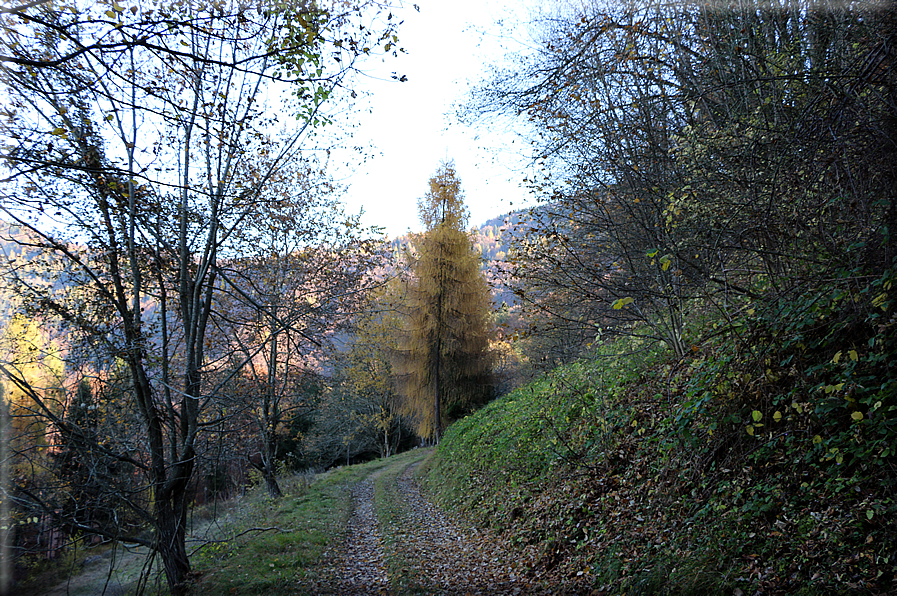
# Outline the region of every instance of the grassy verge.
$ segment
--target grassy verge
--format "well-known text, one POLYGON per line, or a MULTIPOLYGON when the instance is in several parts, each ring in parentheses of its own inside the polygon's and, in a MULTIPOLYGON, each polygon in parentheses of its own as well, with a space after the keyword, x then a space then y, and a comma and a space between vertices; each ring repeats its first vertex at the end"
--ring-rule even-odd
POLYGON ((377 460, 370 463, 336 469, 317 476, 310 484, 299 478, 292 482, 284 482, 285 496, 274 501, 259 492, 232 504, 217 521, 206 535, 198 538, 204 543, 192 558, 195 570, 201 575, 195 591, 199 594, 276 595, 293 595, 314 592, 301 586, 312 583, 321 572, 320 563, 327 547, 339 543, 343 538, 347 521, 352 511, 351 486, 390 464, 390 460, 377 460))
POLYGON ((381 536, 383 540, 385 561, 392 590, 396 594, 419 594, 426 593, 416 574, 415 568, 405 550, 407 544, 405 532, 407 528, 411 528, 415 522, 408 517, 409 508, 398 489, 396 480, 410 466, 420 462, 433 452, 429 449, 418 449, 391 458, 391 464, 376 477, 374 486, 375 514, 380 525, 381 536))

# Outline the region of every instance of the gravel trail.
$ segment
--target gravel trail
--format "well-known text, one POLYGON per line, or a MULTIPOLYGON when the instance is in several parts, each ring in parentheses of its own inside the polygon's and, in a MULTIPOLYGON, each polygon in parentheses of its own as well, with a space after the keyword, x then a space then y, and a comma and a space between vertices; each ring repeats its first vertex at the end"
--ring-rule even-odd
POLYGON ((338 550, 329 554, 328 579, 316 586, 319 594, 342 594, 348 596, 426 594, 452 596, 546 594, 521 572, 509 546, 491 532, 479 530, 439 508, 429 500, 414 478, 413 473, 419 463, 419 459, 410 463, 398 462, 396 466, 384 468, 353 488, 355 509, 348 523, 345 542, 338 550))

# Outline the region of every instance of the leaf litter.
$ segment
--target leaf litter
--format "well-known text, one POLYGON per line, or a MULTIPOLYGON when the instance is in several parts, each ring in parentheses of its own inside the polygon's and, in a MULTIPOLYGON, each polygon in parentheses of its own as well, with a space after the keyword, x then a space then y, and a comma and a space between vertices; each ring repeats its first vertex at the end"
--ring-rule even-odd
POLYGON ((446 512, 432 502, 422 490, 413 474, 420 460, 409 463, 398 462, 399 466, 378 471, 352 488, 354 511, 348 522, 344 541, 324 556, 328 564, 313 588, 316 594, 338 594, 348 596, 422 594, 444 595, 448 596, 558 594, 557 590, 546 588, 526 572, 525 563, 506 540, 487 529, 480 529, 456 515, 446 512))

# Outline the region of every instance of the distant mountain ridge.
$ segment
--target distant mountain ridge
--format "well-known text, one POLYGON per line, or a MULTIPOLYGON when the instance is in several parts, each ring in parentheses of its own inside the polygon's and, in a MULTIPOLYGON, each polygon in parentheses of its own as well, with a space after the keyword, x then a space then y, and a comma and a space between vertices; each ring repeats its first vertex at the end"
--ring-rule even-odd
MULTIPOLYGON (((500 264, 506 260, 510 246, 510 239, 513 233, 514 226, 519 223, 525 215, 525 211, 515 211, 488 220, 480 225, 469 229, 473 245, 476 251, 480 253, 483 262, 482 267, 492 288, 493 301, 497 307, 504 303, 510 304, 514 303, 514 295, 501 281, 500 264)), ((398 261, 402 252, 410 243, 413 247, 413 234, 404 234, 388 241, 389 249, 394 259, 398 261)))
MULTIPOLYGON (((478 226, 470 228, 469 232, 471 233, 474 246, 487 264, 493 261, 505 261, 509 247, 509 230, 520 221, 523 212, 516 211, 493 218, 478 226)), ((406 245, 413 242, 412 238, 413 234, 403 234, 387 241, 393 254, 398 255, 406 245)))

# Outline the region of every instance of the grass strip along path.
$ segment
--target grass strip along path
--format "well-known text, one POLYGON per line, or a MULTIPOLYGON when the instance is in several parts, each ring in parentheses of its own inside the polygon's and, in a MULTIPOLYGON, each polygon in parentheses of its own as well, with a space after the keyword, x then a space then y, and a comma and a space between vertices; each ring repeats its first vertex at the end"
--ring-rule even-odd
POLYGON ((277 595, 324 594, 345 596, 435 594, 449 595, 486 594, 538 594, 542 591, 520 572, 511 550, 499 537, 476 528, 440 510, 421 492, 414 475, 433 450, 418 449, 383 460, 338 469, 319 476, 311 484, 279 500, 259 499, 236 507, 220 520, 221 541, 204 546, 195 558, 200 575, 195 594, 277 595))

